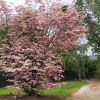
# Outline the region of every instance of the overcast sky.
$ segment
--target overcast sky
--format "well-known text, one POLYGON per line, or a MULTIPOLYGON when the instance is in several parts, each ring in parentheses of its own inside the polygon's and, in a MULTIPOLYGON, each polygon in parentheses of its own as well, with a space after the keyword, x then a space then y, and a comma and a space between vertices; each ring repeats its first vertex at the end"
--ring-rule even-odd
POLYGON ((14 3, 14 5, 19 6, 17 5, 23 4, 25 0, 4 0, 9 3, 14 3))
MULTIPOLYGON (((26 1, 24 0, 4 0, 7 1, 9 4, 9 2, 13 3, 15 3, 13 4, 17 6, 22 4, 26 1)), ((61 1, 68 4, 71 4, 73 0, 59 0, 61 1)))

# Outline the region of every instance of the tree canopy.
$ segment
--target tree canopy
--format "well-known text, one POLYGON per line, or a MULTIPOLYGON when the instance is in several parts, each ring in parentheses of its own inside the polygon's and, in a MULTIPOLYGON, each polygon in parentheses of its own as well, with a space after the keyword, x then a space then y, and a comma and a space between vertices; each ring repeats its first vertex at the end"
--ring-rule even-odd
POLYGON ((85 22, 89 32, 88 39, 89 40, 92 47, 94 47, 94 52, 100 54, 100 0, 76 0, 76 4, 75 5, 78 10, 85 10, 87 13, 87 19, 86 17, 85 22))
MULTIPOLYGON (((83 12, 79 12, 73 7, 72 6, 66 7, 60 3, 52 3, 48 6, 48 10, 43 3, 40 3, 40 6, 38 10, 34 10, 29 6, 22 6, 16 7, 14 13, 16 14, 11 14, 9 21, 6 23, 8 26, 9 31, 7 31, 7 36, 4 41, 1 48, 0 49, 0 64, 1 68, 8 72, 11 72, 12 74, 15 78, 14 83, 20 86, 24 89, 24 91, 31 95, 36 93, 38 89, 50 86, 50 82, 60 80, 62 77, 61 72, 62 74, 61 60, 56 52, 61 51, 66 51, 71 48, 77 46, 77 41, 78 37, 83 36, 87 31, 83 24, 83 21, 86 16, 87 15, 83 12)), ((0 7, 1 5, 5 6, 7 4, 4 2, 0 2, 0 7)), ((5 10, 3 6, 0 13, 5 12, 5 10)), ((1 27, 5 30, 7 29, 3 28, 3 24, 1 24, 1 27)), ((27 3, 28 4, 31 2, 27 3)))

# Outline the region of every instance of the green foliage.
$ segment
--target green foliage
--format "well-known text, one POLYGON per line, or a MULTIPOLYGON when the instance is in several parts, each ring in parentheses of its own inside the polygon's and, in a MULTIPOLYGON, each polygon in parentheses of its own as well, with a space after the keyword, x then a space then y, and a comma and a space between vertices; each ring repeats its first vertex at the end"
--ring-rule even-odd
POLYGON ((100 79, 100 65, 97 65, 96 67, 97 69, 95 77, 98 79, 100 79))
POLYGON ((76 55, 72 53, 62 54, 63 62, 64 77, 66 77, 66 75, 70 77, 73 77, 72 74, 74 75, 74 79, 78 79, 77 78, 79 79, 88 78, 95 78, 100 79, 100 56, 97 56, 97 59, 92 59, 92 56, 88 57, 88 56, 76 54, 76 55))
POLYGON ((7 78, 12 79, 13 79, 13 77, 9 77, 5 71, 0 70, 0 88, 4 87, 8 85, 12 85, 12 82, 6 81, 9 79, 7 78))
POLYGON ((86 78, 93 78, 95 76, 96 66, 96 60, 91 60, 90 58, 92 57, 88 57, 86 63, 85 61, 85 65, 84 65, 86 69, 87 67, 88 72, 86 74, 86 78))
POLYGON ((73 55, 69 55, 67 54, 63 61, 63 65, 64 71, 69 70, 76 73, 79 79, 79 81, 82 77, 86 77, 86 73, 88 72, 88 68, 85 67, 85 63, 87 62, 87 57, 85 56, 75 55, 77 56, 73 55))
POLYGON ((64 82, 64 84, 60 87, 56 87, 49 89, 44 90, 43 93, 48 96, 53 96, 66 97, 71 96, 71 95, 73 91, 74 90, 79 88, 86 84, 85 82, 81 81, 73 81, 71 82, 64 82))
POLYGON ((88 37, 88 38, 90 45, 94 47, 94 52, 100 53, 100 36, 99 38, 100 32, 100 23, 95 21, 96 20, 93 20, 91 15, 87 15, 87 19, 86 17, 85 22, 89 32, 88 37))
MULTIPOLYGON (((99 22, 100 20, 99 16, 100 18, 100 0, 85 0, 86 2, 89 10, 90 9, 93 13, 93 14, 97 19, 98 17, 99 22)), ((84 1, 84 0, 83 0, 83 1, 84 1)))
POLYGON ((5 34, 0 32, 0 45, 1 45, 3 38, 4 40, 5 34))
POLYGON ((91 55, 90 57, 85 54, 85 52, 88 50, 85 48, 88 48, 88 45, 84 44, 86 45, 82 45, 74 49, 71 49, 68 53, 64 54, 66 53, 60 53, 61 56, 63 60, 63 64, 64 76, 65 78, 63 79, 76 79, 78 78, 79 80, 85 78, 91 78, 95 76, 97 69, 97 65, 100 60, 99 56, 98 59, 93 59, 91 55))
MULTIPOLYGON (((76 0, 75 7, 76 5, 76 7, 79 11, 81 10, 85 11, 84 10, 87 12, 87 16, 85 20, 86 26, 88 29, 89 34, 88 35, 89 44, 93 47, 94 47, 93 49, 94 53, 96 53, 100 55, 100 0, 76 0)), ((96 78, 100 78, 100 65, 99 61, 100 63, 100 58, 98 57, 99 58, 95 61, 92 61, 88 60, 87 64, 85 66, 89 67, 88 68, 89 73, 88 71, 89 75, 90 74, 89 76, 91 76, 91 74, 94 74, 94 75, 96 78)))
POLYGON ((90 43, 93 48, 94 46, 94 52, 99 53, 100 53, 100 0, 77 0, 75 5, 78 10, 83 10, 84 12, 84 9, 87 13, 87 18, 85 20, 86 26, 88 29, 89 33, 88 37, 89 43, 90 43))
POLYGON ((78 10, 84 10, 88 11, 89 14, 90 12, 91 11, 94 17, 98 19, 96 20, 99 20, 100 22, 100 0, 77 0, 76 3, 76 5, 75 5, 78 10))
POLYGON ((98 58, 96 62, 96 68, 95 77, 98 79, 100 79, 100 56, 98 56, 98 58))

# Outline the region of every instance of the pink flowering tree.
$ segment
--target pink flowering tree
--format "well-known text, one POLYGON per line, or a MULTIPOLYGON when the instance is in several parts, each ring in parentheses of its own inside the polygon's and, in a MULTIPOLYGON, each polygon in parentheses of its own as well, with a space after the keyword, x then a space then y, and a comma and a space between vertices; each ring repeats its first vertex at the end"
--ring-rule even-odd
POLYGON ((2 45, 0 57, 0 65, 5 71, 10 72, 14 77, 14 84, 22 88, 23 88, 24 91, 30 95, 38 93, 37 92, 37 91, 46 87, 51 87, 52 85, 51 83, 54 81, 59 81, 62 77, 61 73, 62 73, 61 63, 61 59, 59 57, 57 53, 59 51, 66 51, 71 48, 75 47, 77 44, 76 42, 78 37, 83 35, 86 31, 85 27, 83 25, 83 21, 85 17, 85 13, 79 12, 73 7, 68 7, 63 5, 59 3, 52 3, 46 8, 44 4, 42 2, 38 10, 34 10, 30 7, 25 7, 19 6, 21 7, 16 8, 16 14, 14 14, 9 22, 9 32, 7 35, 6 41, 2 45))

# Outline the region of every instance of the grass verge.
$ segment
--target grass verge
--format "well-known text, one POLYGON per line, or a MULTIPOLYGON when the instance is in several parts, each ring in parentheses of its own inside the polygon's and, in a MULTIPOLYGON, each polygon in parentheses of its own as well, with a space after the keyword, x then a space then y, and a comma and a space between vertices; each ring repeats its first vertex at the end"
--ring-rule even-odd
POLYGON ((16 94, 16 90, 9 88, 0 88, 0 95, 5 95, 16 94))
POLYGON ((86 84, 86 82, 82 81, 73 81, 69 82, 65 82, 64 85, 63 85, 60 87, 56 87, 49 89, 47 89, 43 90, 43 94, 47 96, 53 96, 62 97, 66 97, 71 96, 74 91, 80 88, 86 84))

